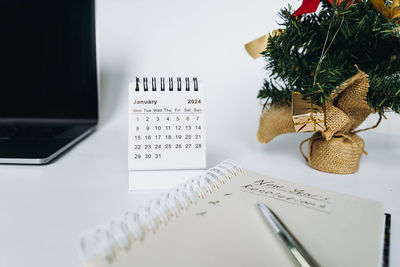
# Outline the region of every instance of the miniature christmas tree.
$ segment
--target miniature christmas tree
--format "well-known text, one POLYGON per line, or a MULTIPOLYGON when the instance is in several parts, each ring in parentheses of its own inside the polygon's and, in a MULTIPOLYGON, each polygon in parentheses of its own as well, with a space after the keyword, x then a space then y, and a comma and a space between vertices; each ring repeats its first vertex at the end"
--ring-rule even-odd
POLYGON ((400 0, 384 2, 384 0, 358 1, 327 0, 322 2, 322 7, 318 13, 314 13, 319 4, 319 0, 304 0, 302 6, 294 13, 290 7, 280 10, 282 30, 269 36, 267 47, 262 53, 267 63, 266 68, 270 73, 270 78, 265 79, 263 88, 259 91, 258 98, 265 100, 265 108, 261 117, 258 135, 259 141, 266 143, 279 134, 298 131, 301 127, 295 128, 296 122, 293 109, 296 109, 295 99, 302 99, 309 107, 306 113, 308 119, 303 124, 312 123, 317 134, 305 141, 310 141, 308 157, 304 156, 311 166, 322 171, 337 173, 351 173, 357 171, 359 159, 364 151, 364 143, 355 130, 370 113, 377 112, 381 115, 389 109, 400 113, 400 27, 398 23, 400 18, 400 0), (350 160, 358 159, 354 162, 337 161, 338 157, 350 160), (316 118, 323 113, 322 119, 318 122, 316 118), (294 98, 294 93, 302 97, 294 98))

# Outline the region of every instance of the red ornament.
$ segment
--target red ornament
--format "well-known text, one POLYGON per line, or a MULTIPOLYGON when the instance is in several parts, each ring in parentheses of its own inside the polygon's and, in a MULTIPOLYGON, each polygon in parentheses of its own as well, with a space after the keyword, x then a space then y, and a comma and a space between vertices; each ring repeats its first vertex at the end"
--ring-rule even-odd
MULTIPOLYGON (((298 16, 310 13, 316 12, 317 9, 320 3, 320 0, 303 0, 302 5, 290 16, 298 16)), ((353 3, 361 1, 359 0, 348 0, 347 2, 347 6, 348 6, 353 3)), ((341 4, 344 1, 342 0, 336 0, 335 2, 337 6, 341 4)), ((333 1, 335 0, 328 0, 332 5, 334 4, 333 1)))

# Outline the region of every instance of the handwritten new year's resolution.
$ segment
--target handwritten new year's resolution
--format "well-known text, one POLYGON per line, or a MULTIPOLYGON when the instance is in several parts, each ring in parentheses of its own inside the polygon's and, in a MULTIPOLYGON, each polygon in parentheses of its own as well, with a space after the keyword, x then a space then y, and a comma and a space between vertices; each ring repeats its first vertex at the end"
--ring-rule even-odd
POLYGON ((330 197, 308 191, 300 188, 292 187, 287 186, 275 181, 271 180, 267 180, 261 179, 262 180, 257 180, 252 183, 243 185, 241 187, 241 191, 254 194, 261 195, 271 198, 283 201, 291 204, 315 210, 329 214, 330 197))

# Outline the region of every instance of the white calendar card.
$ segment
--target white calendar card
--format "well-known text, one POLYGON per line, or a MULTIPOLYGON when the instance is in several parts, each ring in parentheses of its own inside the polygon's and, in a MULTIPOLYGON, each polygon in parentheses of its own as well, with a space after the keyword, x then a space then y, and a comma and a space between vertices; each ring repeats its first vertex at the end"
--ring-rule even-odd
POLYGON ((196 77, 137 77, 135 82, 130 83, 129 90, 129 103, 128 164, 129 170, 171 170, 194 169, 204 169, 206 165, 205 132, 204 125, 204 102, 202 89, 196 77))

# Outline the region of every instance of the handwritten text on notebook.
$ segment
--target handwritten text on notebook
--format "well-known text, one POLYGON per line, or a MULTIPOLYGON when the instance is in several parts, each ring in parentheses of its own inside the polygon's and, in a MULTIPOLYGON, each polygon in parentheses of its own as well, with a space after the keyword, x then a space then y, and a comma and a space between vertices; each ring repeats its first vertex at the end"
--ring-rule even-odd
POLYGON ((306 191, 306 190, 299 188, 282 184, 278 182, 272 180, 268 180, 260 179, 262 180, 257 180, 252 183, 243 185, 241 187, 241 191, 253 194, 262 195, 271 198, 279 200, 292 204, 311 209, 325 213, 329 213, 330 197, 325 196, 306 191))

